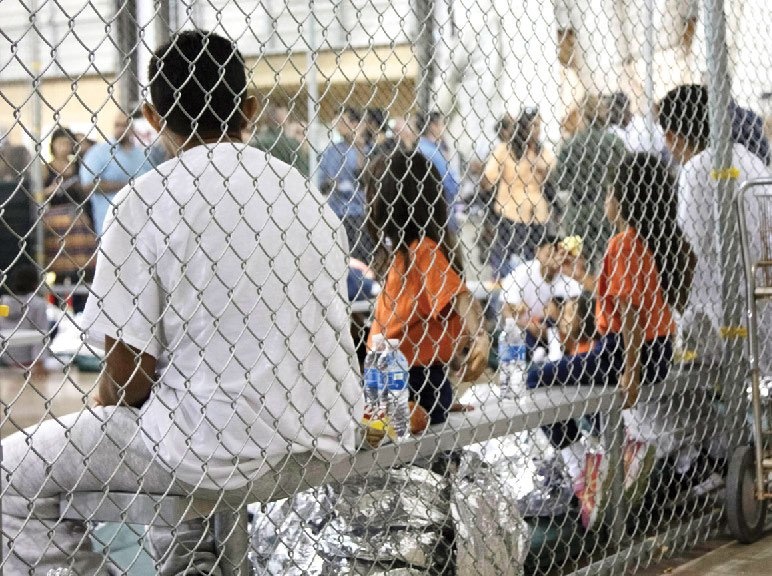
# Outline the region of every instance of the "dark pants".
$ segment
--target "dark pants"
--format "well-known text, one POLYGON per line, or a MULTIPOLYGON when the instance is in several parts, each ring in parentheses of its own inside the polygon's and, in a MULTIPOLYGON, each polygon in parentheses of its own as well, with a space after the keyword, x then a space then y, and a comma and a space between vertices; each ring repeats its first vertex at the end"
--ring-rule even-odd
MULTIPOLYGON (((621 335, 614 333, 609 333, 601 338, 588 353, 571 356, 567 356, 556 362, 548 362, 530 369, 527 376, 527 388, 547 386, 577 386, 616 387, 624 368, 624 348, 621 335)), ((640 361, 642 368, 641 385, 651 385, 662 381, 668 374, 673 357, 672 340, 668 337, 662 337, 644 343, 641 349, 640 361)), ((579 439, 579 427, 576 421, 570 420, 543 427, 543 429, 556 447, 562 448, 579 439)))
POLYGON ((436 364, 429 367, 414 367, 409 370, 410 401, 415 401, 428 412, 431 424, 443 423, 447 418, 452 402, 453 393, 451 384, 447 377, 445 365, 436 364))
POLYGON ((513 270, 510 261, 514 254, 523 261, 534 260, 536 248, 543 238, 546 232, 546 227, 542 224, 528 224, 514 222, 504 217, 493 216, 498 219, 491 251, 490 263, 495 277, 502 278, 508 275, 513 270))

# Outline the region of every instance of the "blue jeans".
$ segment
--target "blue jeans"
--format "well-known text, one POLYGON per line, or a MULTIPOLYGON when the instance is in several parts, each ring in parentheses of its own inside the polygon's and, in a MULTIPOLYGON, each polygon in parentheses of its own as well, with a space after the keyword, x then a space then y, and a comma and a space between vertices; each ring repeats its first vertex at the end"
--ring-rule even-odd
MULTIPOLYGON (((549 362, 529 369, 526 382, 528 389, 546 386, 581 386, 616 387, 624 368, 624 349, 621 334, 609 333, 599 339, 589 352, 572 356, 566 356, 556 362, 549 362)), ((651 385, 662 381, 668 375, 673 355, 672 340, 668 337, 660 337, 654 340, 645 342, 641 349, 640 360, 642 368, 641 385, 651 385)), ((570 420, 542 427, 555 447, 562 448, 579 439, 579 427, 576 421, 570 420)))

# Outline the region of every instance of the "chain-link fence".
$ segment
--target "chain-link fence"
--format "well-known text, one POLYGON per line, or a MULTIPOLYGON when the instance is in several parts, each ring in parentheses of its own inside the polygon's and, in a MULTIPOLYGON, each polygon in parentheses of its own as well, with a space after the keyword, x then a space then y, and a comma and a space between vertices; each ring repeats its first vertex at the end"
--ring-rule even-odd
MULTIPOLYGON (((751 541, 764 526, 763 506, 753 506, 753 481, 728 469, 734 453, 750 472, 750 432, 764 417, 750 417, 741 242, 732 198, 739 182, 769 176, 770 11, 764 0, 683 2, 668 0, 385 1, 105 0, 2 2, 0 189, 0 401, 2 405, 2 569, 7 574, 629 574, 724 530, 726 501, 737 536, 751 541)), ((748 254, 769 262, 771 208, 763 192, 747 204, 748 254)), ((769 376, 765 310, 759 309, 760 376, 769 376)))

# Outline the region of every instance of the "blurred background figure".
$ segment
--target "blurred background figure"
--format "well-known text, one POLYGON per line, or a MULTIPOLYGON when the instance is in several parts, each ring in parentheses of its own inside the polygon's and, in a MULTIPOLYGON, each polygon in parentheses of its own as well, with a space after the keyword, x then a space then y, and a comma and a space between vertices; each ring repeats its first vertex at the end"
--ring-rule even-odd
POLYGON ((113 127, 113 141, 93 145, 83 157, 79 172, 82 186, 90 196, 94 230, 97 236, 101 235, 104 221, 111 207, 115 194, 133 179, 150 170, 151 166, 144 148, 135 143, 131 127, 131 118, 121 112, 116 116, 113 127))
POLYGON ((482 188, 496 190, 493 202, 493 212, 498 216, 490 261, 494 278, 500 279, 508 275, 518 262, 534 260, 536 248, 546 234, 552 211, 551 205, 554 195, 547 193, 548 177, 554 163, 554 157, 541 145, 541 123, 538 109, 528 108, 520 113, 514 124, 509 141, 499 143, 494 149, 486 165, 482 178, 482 188))
POLYGON ((367 142, 366 126, 359 111, 350 107, 343 107, 335 124, 335 128, 342 140, 335 142, 331 142, 322 154, 319 165, 318 182, 319 189, 327 198, 328 203, 344 225, 349 244, 350 256, 368 264, 371 261, 374 249, 374 243, 365 227, 365 192, 360 180, 370 149, 367 142))
MULTIPOLYGON (((289 118, 287 108, 277 107, 268 101, 259 117, 255 132, 249 141, 250 145, 266 152, 289 165, 295 167, 305 177, 309 177, 309 163, 308 150, 301 145, 304 139, 302 126, 300 130, 300 140, 288 134, 289 118)), ((296 126, 292 131, 297 132, 296 126)))

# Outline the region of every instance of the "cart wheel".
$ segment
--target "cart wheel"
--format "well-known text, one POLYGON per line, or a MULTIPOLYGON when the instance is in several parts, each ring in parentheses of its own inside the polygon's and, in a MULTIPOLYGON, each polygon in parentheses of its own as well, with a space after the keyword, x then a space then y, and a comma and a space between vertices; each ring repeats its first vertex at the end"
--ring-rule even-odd
POLYGON ((757 500, 755 493, 756 470, 754 450, 752 446, 741 446, 735 450, 729 465, 726 488, 726 500, 728 524, 732 535, 739 541, 746 544, 753 543, 761 537, 765 523, 766 509, 766 500, 757 500))

